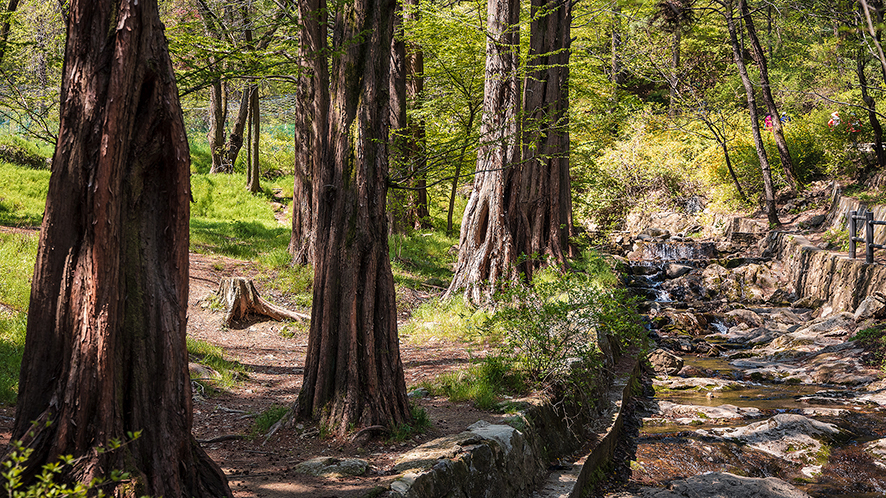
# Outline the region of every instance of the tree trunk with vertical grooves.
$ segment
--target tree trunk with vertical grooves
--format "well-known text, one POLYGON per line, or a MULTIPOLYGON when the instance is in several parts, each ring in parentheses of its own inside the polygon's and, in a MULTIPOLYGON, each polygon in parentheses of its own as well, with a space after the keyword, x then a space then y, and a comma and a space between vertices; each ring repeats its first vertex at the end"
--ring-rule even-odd
POLYGON ((232 127, 225 145, 225 156, 224 173, 232 173, 238 156, 243 144, 243 134, 246 127, 249 111, 249 107, 250 91, 251 85, 247 84, 242 91, 240 104, 237 117, 232 127))
POLYGON ((188 290, 189 156, 180 105, 156 1, 72 0, 70 7, 61 97, 59 138, 54 158, 32 287, 13 438, 34 450, 25 476, 32 476, 42 465, 68 453, 79 460, 64 472, 66 477, 83 482, 119 469, 131 472, 134 482, 106 492, 120 496, 217 497, 231 495, 224 475, 193 439, 191 394, 185 338, 188 290), (127 431, 143 431, 140 438, 117 450, 99 454, 94 450, 114 439, 125 440, 127 431))
POLYGON ((225 123, 227 116, 227 98, 224 89, 224 83, 220 80, 214 80, 210 87, 210 100, 209 104, 210 110, 210 128, 207 134, 209 144, 211 160, 211 166, 210 173, 218 173, 226 171, 225 162, 225 123))
POLYGON ((523 154, 520 199, 521 211, 526 212, 528 233, 515 239, 522 254, 534 256, 527 259, 521 269, 526 275, 549 261, 563 266, 567 256, 571 254, 572 219, 571 188, 569 167, 568 92, 571 10, 571 0, 532 0, 532 20, 530 26, 530 42, 523 105, 523 154))
POLYGON ((757 113, 753 86, 744 63, 743 50, 738 40, 737 28, 730 4, 726 3, 724 15, 727 23, 734 60, 740 75, 745 91, 750 117, 754 142, 761 168, 764 184, 764 198, 768 219, 771 225, 776 226, 780 224, 777 214, 777 209, 772 181, 771 172, 765 150, 760 133, 759 121, 757 113))
POLYGON ((517 116, 520 104, 520 85, 518 76, 519 26, 519 0, 489 0, 487 12, 487 37, 484 100, 480 134, 482 142, 479 148, 474 186, 463 216, 460 238, 459 254, 453 279, 447 291, 446 296, 462 291, 468 300, 477 303, 489 301, 499 280, 512 280, 517 278, 516 264, 518 254, 513 234, 525 230, 525 217, 519 213, 520 148, 517 116))
POLYGON ((292 234, 289 249, 293 264, 313 265, 315 260, 314 246, 316 205, 313 195, 314 172, 323 164, 327 148, 328 116, 330 103, 329 88, 329 73, 327 59, 323 51, 326 47, 327 29, 326 19, 317 19, 318 15, 325 16, 325 1, 321 11, 319 0, 299 2, 299 15, 301 22, 299 33, 299 57, 305 70, 300 76, 296 103, 298 111, 295 126, 295 169, 292 234))
MULTIPOLYGON (((332 48, 326 46, 327 36, 315 40, 322 54, 335 54, 331 66, 331 93, 327 127, 317 131, 327 136, 314 169, 315 241, 314 287, 311 324, 303 385, 295 406, 296 417, 318 420, 332 431, 343 435, 350 427, 391 426, 411 421, 398 342, 394 285, 389 259, 385 205, 388 169, 388 84, 394 8, 394 0, 355 0, 336 5, 332 48)), ((300 0, 299 7, 307 33, 322 33, 320 28, 311 24, 326 20, 305 14, 326 12, 326 0, 300 0)))
MULTIPOLYGON (((391 45, 390 54, 389 100, 390 114, 389 166, 392 178, 401 179, 402 186, 410 186, 412 182, 409 164, 409 148, 407 131, 406 46, 403 34, 403 6, 398 2, 396 6, 395 15, 394 34, 391 45)), ((404 233, 411 225, 409 218, 411 210, 412 193, 406 188, 389 189, 387 214, 390 233, 404 233)))
POLYGON ((766 58, 759 40, 757 36, 752 17, 749 11, 746 0, 738 0, 751 43, 755 61, 759 69, 760 75, 763 100, 771 117, 773 134, 786 180, 790 188, 796 192, 799 187, 794 165, 785 139, 778 109, 771 92, 770 83, 766 58))
POLYGON ((260 192, 260 108, 258 87, 253 84, 250 97, 250 110, 249 112, 251 127, 250 160, 248 166, 248 180, 247 189, 252 193, 260 192))
MULTIPOLYGON (((865 72, 866 60, 864 50, 860 48, 857 50, 856 63, 856 71, 863 101, 868 112, 869 119, 874 135, 874 146, 877 164, 877 169, 883 168, 886 163, 886 154, 883 149, 883 130, 878 118, 876 108, 876 102, 870 94, 868 90, 868 82, 865 72)), ((866 173, 870 173, 873 168, 868 167, 866 173)))
MULTIPOLYGON (((426 181, 427 155, 426 150, 426 134, 425 121, 418 119, 410 119, 407 114, 407 161, 411 174, 413 191, 409 218, 412 222, 415 229, 431 228, 426 181)), ((416 108, 420 108, 424 97, 424 54, 420 46, 406 42, 406 96, 407 104, 411 104, 416 108)), ((407 20, 418 21, 418 0, 404 0, 404 5, 411 7, 403 14, 407 20)))

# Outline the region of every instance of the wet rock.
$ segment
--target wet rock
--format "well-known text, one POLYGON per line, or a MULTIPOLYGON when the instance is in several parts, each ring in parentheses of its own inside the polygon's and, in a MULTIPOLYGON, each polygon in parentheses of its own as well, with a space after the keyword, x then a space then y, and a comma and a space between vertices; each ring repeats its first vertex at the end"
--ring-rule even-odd
POLYGON ((703 335, 707 332, 708 324, 703 315, 698 315, 692 312, 670 312, 665 315, 671 320, 668 325, 664 327, 664 330, 674 333, 682 333, 695 336, 703 335))
POLYGON ((658 401, 654 413, 674 420, 674 422, 683 425, 689 425, 694 423, 719 420, 740 420, 759 417, 763 414, 759 409, 752 407, 739 407, 729 404, 725 404, 717 406, 707 406, 687 404, 678 404, 666 401, 658 401))
POLYGON ((798 298, 795 293, 789 292, 782 288, 778 288, 767 298, 767 302, 773 305, 780 306, 786 306, 790 304, 798 298))
POLYGON ((687 274, 693 269, 691 266, 678 264, 674 263, 670 263, 665 266, 665 274, 668 279, 675 279, 687 274))
POLYGON ((791 304, 791 308, 796 308, 815 309, 820 307, 824 302, 823 300, 815 296, 810 295, 801 298, 791 304))
POLYGON ((648 360, 657 375, 676 375, 682 368, 684 363, 682 358, 665 349, 659 348, 649 353, 648 360))
POLYGON ((674 481, 669 484, 667 489, 653 488, 642 488, 638 494, 622 493, 607 496, 607 498, 697 498, 701 497, 710 498, 810 498, 807 494, 779 479, 774 477, 760 478, 745 477, 723 472, 715 472, 691 477, 687 479, 674 481))
POLYGON ((725 340, 731 343, 735 343, 751 345, 759 345, 768 343, 780 337, 781 333, 778 331, 772 330, 765 327, 756 327, 752 328, 743 323, 731 328, 726 332, 709 335, 709 337, 725 340))
POLYGON ((859 322, 867 319, 876 318, 883 318, 886 314, 886 297, 882 292, 877 292, 872 295, 864 299, 855 311, 854 316, 854 321, 859 322))
POLYGON ((841 436, 842 432, 836 425, 822 422, 797 414, 779 414, 769 419, 736 428, 727 427, 695 431, 700 435, 708 437, 723 438, 740 441, 755 449, 782 459, 805 465, 817 465, 824 449, 823 442, 830 442, 841 436))
POLYGON ((732 310, 726 313, 727 316, 737 324, 744 323, 752 327, 759 327, 763 325, 763 318, 753 311, 745 309, 735 309, 737 310, 732 310))
POLYGON ((712 389, 716 388, 723 389, 730 389, 742 386, 740 382, 731 380, 714 378, 701 378, 697 377, 683 378, 658 379, 653 379, 654 386, 673 390, 700 389, 712 389))
POLYGON ((298 464, 293 468, 294 472, 310 475, 317 477, 331 477, 360 476, 365 474, 369 467, 369 463, 365 460, 354 458, 339 459, 330 457, 318 457, 298 464))
POLYGON ((869 442, 864 445, 864 451, 870 455, 874 461, 875 465, 886 470, 886 438, 869 442))

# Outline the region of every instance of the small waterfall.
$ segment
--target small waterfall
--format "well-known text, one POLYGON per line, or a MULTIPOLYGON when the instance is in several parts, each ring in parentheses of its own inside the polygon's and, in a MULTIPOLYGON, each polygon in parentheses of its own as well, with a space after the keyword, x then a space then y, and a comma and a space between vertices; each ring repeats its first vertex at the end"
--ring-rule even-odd
POLYGON ((656 243, 646 243, 643 247, 642 257, 646 260, 667 261, 689 260, 706 259, 714 257, 716 249, 715 244, 711 242, 703 242, 699 243, 687 242, 658 242, 656 243))

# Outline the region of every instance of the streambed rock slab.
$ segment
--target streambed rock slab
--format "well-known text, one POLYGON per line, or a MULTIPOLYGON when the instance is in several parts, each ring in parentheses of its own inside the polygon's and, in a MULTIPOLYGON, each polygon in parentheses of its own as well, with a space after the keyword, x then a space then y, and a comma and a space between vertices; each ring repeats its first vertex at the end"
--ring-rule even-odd
POLYGON ((729 404, 725 404, 713 407, 700 405, 680 404, 670 402, 662 400, 655 403, 656 405, 656 413, 662 416, 674 419, 675 422, 682 425, 688 425, 693 423, 716 420, 739 420, 753 418, 760 418, 763 414, 759 409, 752 407, 739 407, 729 404))
POLYGON ((874 460, 875 465, 886 470, 886 438, 869 442, 864 445, 864 451, 870 455, 874 460))
POLYGON ((782 459, 805 465, 816 465, 823 446, 822 441, 831 441, 843 433, 836 425, 818 421, 798 414, 780 414, 768 419, 737 428, 728 427, 699 430, 695 432, 705 437, 722 438, 740 441, 755 449, 782 459))
POLYGON ((677 378, 659 379, 653 379, 653 386, 674 390, 699 389, 707 390, 716 389, 731 389, 740 387, 745 384, 740 382, 731 380, 715 378, 699 377, 682 378, 676 377, 677 378))
POLYGON ((744 477, 722 472, 715 472, 692 477, 687 479, 674 481, 669 484, 667 489, 653 488, 642 488, 639 494, 629 493, 608 494, 605 498, 754 498, 810 498, 807 494, 775 477, 759 478, 744 477))

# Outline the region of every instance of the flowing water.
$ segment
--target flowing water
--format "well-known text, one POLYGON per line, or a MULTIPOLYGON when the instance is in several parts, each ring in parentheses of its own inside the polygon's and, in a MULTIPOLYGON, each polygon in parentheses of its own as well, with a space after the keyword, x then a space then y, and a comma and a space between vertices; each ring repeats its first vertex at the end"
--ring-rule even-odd
MULTIPOLYGON (((727 384, 719 387, 669 388, 657 381, 654 395, 639 400, 636 411, 640 426, 629 454, 629 477, 621 485, 633 490, 637 486, 664 486, 670 481, 710 472, 724 471, 751 477, 777 477, 815 497, 886 497, 886 467, 878 465, 863 448, 865 443, 886 437, 886 411, 878 404, 865 399, 862 387, 808 382, 787 376, 783 379, 762 375, 736 359, 761 355, 749 343, 724 338, 733 326, 720 319, 709 319, 699 337, 683 337, 684 343, 703 341, 720 352, 717 356, 700 355, 695 352, 676 352, 684 359, 684 371, 693 376, 717 379, 727 384), (790 458, 763 450, 746 440, 717 437, 726 428, 738 428, 770 419, 778 414, 795 414, 840 427, 840 434, 826 438, 821 449, 804 457, 790 458), (757 410, 739 418, 720 418, 709 415, 706 409, 726 406, 740 410, 757 410), (667 415, 667 408, 675 405, 680 406, 684 413, 679 416, 667 415)), ((646 261, 634 263, 625 279, 636 294, 647 301, 653 337, 675 336, 666 330, 657 329, 653 317, 667 311, 691 309, 698 312, 699 303, 674 302, 671 293, 661 286, 667 281, 666 264, 676 262, 699 269, 712 262, 713 246, 682 244, 670 247, 666 244, 647 244, 644 249, 646 261)), ((767 319, 786 314, 812 317, 808 310, 779 309, 757 305, 754 310, 767 319)), ((744 305, 725 302, 717 296, 708 299, 707 312, 733 309, 746 309, 744 305)), ((802 355, 782 353, 785 362, 795 369, 802 355)), ((740 267, 761 260, 732 260, 728 267, 740 267)), ((789 331, 801 329, 804 323, 781 327, 789 331)), ((777 354, 767 357, 771 363, 780 364, 777 354)), ((788 454, 797 449, 787 446, 788 454)), ((768 322, 764 326, 776 326, 768 322)))

